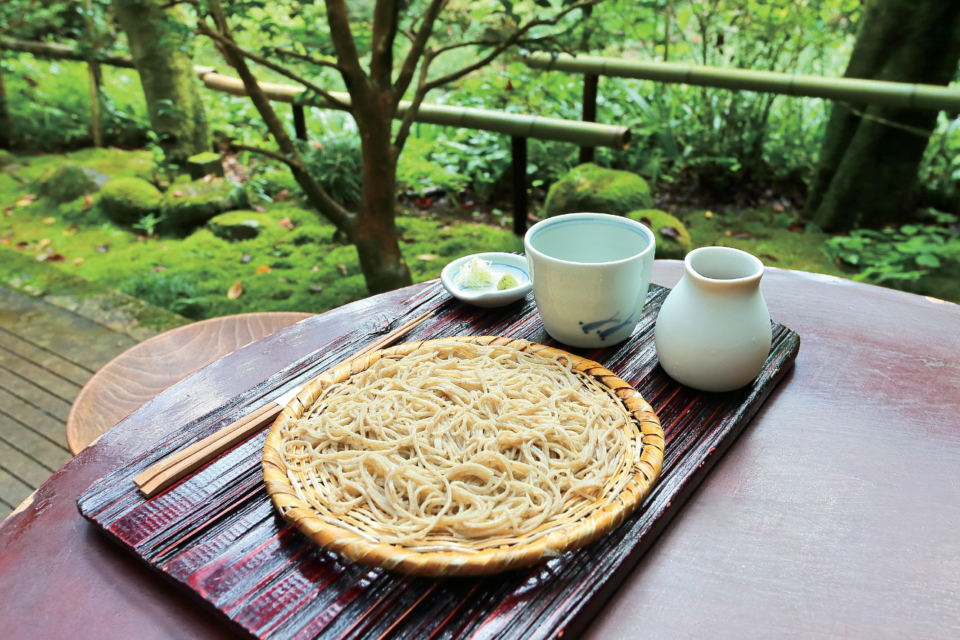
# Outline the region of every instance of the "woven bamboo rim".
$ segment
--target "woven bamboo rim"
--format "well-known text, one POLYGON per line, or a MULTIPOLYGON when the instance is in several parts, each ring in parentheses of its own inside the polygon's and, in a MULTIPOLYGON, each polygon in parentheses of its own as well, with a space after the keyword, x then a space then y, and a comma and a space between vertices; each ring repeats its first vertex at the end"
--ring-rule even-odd
POLYGON ((281 454, 281 425, 287 418, 299 418, 330 385, 339 383, 364 370, 382 358, 401 358, 421 347, 441 340, 407 343, 359 357, 315 378, 284 408, 271 429, 265 444, 262 467, 268 493, 283 517, 320 546, 355 562, 405 573, 432 577, 488 575, 535 564, 589 544, 613 530, 637 509, 658 479, 663 464, 664 436, 658 419, 649 404, 627 383, 597 363, 560 350, 524 341, 492 336, 446 338, 444 339, 480 345, 508 346, 529 353, 552 357, 562 354, 572 361, 574 369, 591 376, 600 384, 612 389, 628 411, 631 418, 630 430, 632 446, 627 450, 632 459, 629 471, 632 475, 618 495, 603 506, 558 528, 556 517, 543 524, 556 530, 525 544, 522 537, 504 541, 504 545, 472 552, 465 543, 463 551, 418 551, 409 547, 371 542, 347 528, 334 525, 322 520, 314 509, 297 496, 281 454))

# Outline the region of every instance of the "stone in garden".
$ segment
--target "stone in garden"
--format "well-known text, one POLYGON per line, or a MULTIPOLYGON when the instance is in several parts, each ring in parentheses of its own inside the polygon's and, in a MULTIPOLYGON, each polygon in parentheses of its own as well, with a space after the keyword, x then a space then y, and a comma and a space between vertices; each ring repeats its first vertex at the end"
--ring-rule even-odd
POLYGON ((256 238, 265 228, 275 224, 272 218, 264 214, 245 210, 239 210, 218 215, 208 221, 207 225, 211 232, 218 237, 228 240, 244 240, 256 238))
POLYGON ((35 187, 39 194, 58 204, 69 202, 84 195, 89 195, 96 192, 110 180, 108 176, 90 168, 80 167, 71 162, 67 162, 45 172, 38 180, 35 187))
POLYGON ((122 224, 134 224, 148 214, 155 214, 159 211, 162 194, 154 185, 140 178, 131 177, 113 179, 102 188, 99 195, 99 206, 111 219, 122 224))
POLYGON ((217 177, 224 177, 224 171, 222 161, 219 154, 211 152, 205 152, 189 157, 186 162, 186 169, 190 176, 194 180, 201 179, 211 174, 217 177))
POLYGON ((643 209, 628 213, 626 217, 638 221, 647 226, 654 232, 656 239, 656 249, 655 258, 660 259, 671 259, 682 260, 692 248, 691 238, 683 223, 675 217, 663 211, 652 209, 643 209))
POLYGON ((590 212, 623 215, 636 210, 649 208, 652 204, 651 191, 646 181, 632 172, 606 169, 588 162, 574 168, 550 188, 545 205, 545 213, 546 217, 569 213, 590 212))
POLYGON ((161 211, 165 217, 165 228, 182 230, 201 225, 213 217, 238 206, 238 199, 232 184, 222 178, 215 178, 207 183, 202 179, 183 184, 176 181, 164 194, 161 203, 161 211))

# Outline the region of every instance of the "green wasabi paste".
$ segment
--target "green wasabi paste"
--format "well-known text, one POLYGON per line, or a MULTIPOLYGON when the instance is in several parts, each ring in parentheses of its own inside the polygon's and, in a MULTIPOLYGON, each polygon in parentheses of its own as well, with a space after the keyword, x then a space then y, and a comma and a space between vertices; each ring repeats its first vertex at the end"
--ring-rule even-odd
POLYGON ((513 276, 509 274, 504 274, 497 284, 497 290, 505 290, 513 288, 518 286, 518 282, 513 276))

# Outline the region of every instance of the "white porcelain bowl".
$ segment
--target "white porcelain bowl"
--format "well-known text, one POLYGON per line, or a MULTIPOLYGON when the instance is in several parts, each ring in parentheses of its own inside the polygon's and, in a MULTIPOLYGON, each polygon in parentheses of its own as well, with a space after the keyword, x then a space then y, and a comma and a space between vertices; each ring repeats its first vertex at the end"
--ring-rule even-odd
POLYGON ((524 297, 532 290, 532 285, 527 269, 527 262, 524 256, 499 252, 489 252, 465 256, 449 263, 441 272, 441 283, 450 294, 462 301, 481 307, 489 308, 507 305, 524 297), (467 289, 455 284, 455 278, 461 267, 471 260, 478 257, 491 263, 494 276, 493 284, 482 290, 467 289), (497 290, 496 285, 504 274, 512 275, 518 281, 518 286, 505 290, 497 290))

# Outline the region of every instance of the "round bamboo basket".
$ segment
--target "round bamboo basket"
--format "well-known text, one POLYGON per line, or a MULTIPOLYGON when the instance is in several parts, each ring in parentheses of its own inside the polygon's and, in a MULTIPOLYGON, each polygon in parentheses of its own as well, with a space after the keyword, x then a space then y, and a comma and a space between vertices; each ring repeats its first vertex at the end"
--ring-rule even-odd
MULTIPOLYGON (((483 345, 507 346, 548 357, 563 354, 571 359, 574 369, 593 377, 596 382, 611 389, 623 404, 631 420, 626 426, 631 446, 626 449, 620 472, 630 476, 619 494, 576 518, 562 512, 542 524, 541 529, 510 539, 484 539, 481 550, 476 550, 477 541, 463 541, 462 550, 420 551, 410 547, 372 542, 349 529, 328 523, 309 505, 298 497, 280 451, 282 444, 281 425, 289 418, 299 418, 330 385, 342 382, 383 358, 400 359, 424 345, 440 341, 414 342, 371 353, 343 364, 315 378, 286 406, 273 425, 265 444, 262 467, 268 492, 282 516, 319 545, 352 561, 409 574, 437 577, 452 576, 488 575, 535 564, 589 544, 613 530, 637 509, 658 479, 663 463, 664 435, 658 420, 649 404, 627 383, 597 363, 544 345, 492 336, 451 338, 457 341, 483 345), (543 536, 543 528, 551 531, 543 536)), ((447 535, 446 546, 451 546, 447 535)))

